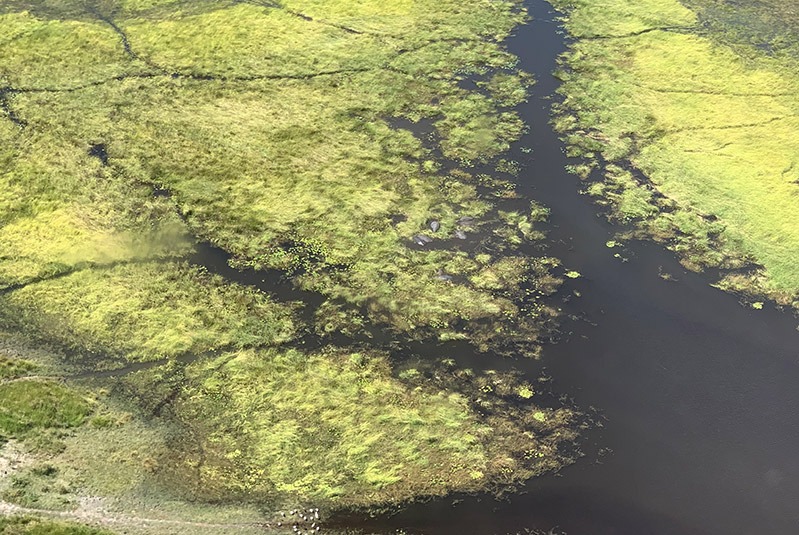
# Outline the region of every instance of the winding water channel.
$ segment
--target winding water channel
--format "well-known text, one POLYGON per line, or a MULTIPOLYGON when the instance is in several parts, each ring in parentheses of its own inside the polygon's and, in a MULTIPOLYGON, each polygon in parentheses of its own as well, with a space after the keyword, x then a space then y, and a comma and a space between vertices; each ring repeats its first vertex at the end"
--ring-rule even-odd
POLYGON ((342 517, 333 521, 384 534, 400 528, 411 534, 472 534, 513 533, 528 529, 572 534, 677 534, 710 535, 799 533, 799 335, 796 317, 770 308, 755 310, 742 306, 736 297, 711 288, 711 277, 684 271, 672 254, 653 244, 634 243, 623 252, 630 260, 622 263, 605 244, 617 230, 597 214, 597 208, 578 192, 578 180, 563 170, 567 162, 562 145, 549 126, 550 107, 558 82, 551 74, 567 44, 554 12, 544 0, 527 1, 533 21, 518 30, 507 46, 521 58, 521 67, 535 75, 538 82, 521 113, 531 130, 518 145, 534 148, 529 154, 516 149, 512 156, 527 166, 521 178, 520 192, 551 207, 550 253, 585 276, 569 284, 583 295, 563 304, 564 314, 585 318, 565 323, 565 339, 546 348, 541 362, 517 360, 514 364, 536 378, 543 365, 554 380, 554 390, 570 395, 580 407, 598 407, 607 419, 604 426, 589 432, 587 456, 559 474, 535 479, 520 492, 502 503, 486 496, 456 497, 415 505, 394 516, 366 520, 342 517), (678 279, 669 283, 658 276, 663 271, 678 279))

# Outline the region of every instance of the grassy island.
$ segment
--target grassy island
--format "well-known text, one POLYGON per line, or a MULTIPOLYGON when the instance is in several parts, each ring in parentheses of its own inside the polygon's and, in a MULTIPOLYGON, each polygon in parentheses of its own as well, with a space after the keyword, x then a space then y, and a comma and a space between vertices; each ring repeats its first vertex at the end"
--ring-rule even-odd
POLYGON ((515 198, 512 181, 518 166, 501 155, 525 128, 514 111, 532 82, 500 43, 526 15, 519 1, 377 0, 190 1, 176 0, 10 0, 0 3, 0 363, 0 398, 14 399, 0 410, 0 460, 14 470, 0 481, 0 505, 20 513, 90 511, 128 527, 155 531, 275 529, 277 509, 301 505, 331 508, 384 506, 456 491, 501 490, 570 461, 563 445, 574 439, 574 414, 567 408, 542 408, 536 386, 513 375, 459 368, 447 342, 460 341, 478 352, 537 355, 539 338, 558 313, 544 299, 556 289, 563 271, 555 259, 532 254, 546 210, 515 198), (441 356, 418 365, 404 348, 420 342, 441 344, 441 356), (209 249, 228 261, 214 264, 209 249))
POLYGON ((552 3, 564 11, 567 30, 576 38, 563 60, 563 104, 556 124, 570 145, 571 154, 586 159, 573 170, 588 179, 587 192, 611 207, 611 217, 629 224, 629 237, 652 236, 679 253, 685 265, 693 269, 722 268, 720 287, 773 298, 780 304, 799 308, 799 224, 794 216, 799 210, 799 137, 796 133, 799 126, 799 57, 796 45, 796 2, 752 2, 743 4, 723 1, 689 0, 681 3, 676 0, 558 0, 552 3))

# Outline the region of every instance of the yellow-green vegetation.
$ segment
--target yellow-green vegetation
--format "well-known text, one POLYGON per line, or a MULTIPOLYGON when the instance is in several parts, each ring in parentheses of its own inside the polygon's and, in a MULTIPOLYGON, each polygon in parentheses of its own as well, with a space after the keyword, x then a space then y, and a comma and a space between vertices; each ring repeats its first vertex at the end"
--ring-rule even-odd
POLYGON ((27 375, 36 369, 36 365, 29 361, 9 358, 5 356, 0 355, 0 380, 6 380, 19 378, 21 376, 27 375))
MULTIPOLYGON (((478 320, 505 322, 519 314, 519 307, 505 296, 463 284, 442 283, 440 272, 467 277, 482 267, 452 237, 462 215, 492 221, 492 204, 477 194, 476 180, 467 170, 471 162, 495 157, 520 135, 523 126, 515 113, 504 108, 524 100, 529 77, 516 71, 499 42, 525 16, 514 0, 463 7, 457 2, 415 2, 388 16, 372 2, 286 2, 281 5, 159 2, 146 5, 122 2, 63 7, 12 2, 6 7, 9 39, 1 42, 9 119, 4 124, 8 190, 1 242, 9 252, 0 273, 10 286, 82 266, 180 255, 185 249, 184 235, 190 233, 234 253, 238 267, 276 268, 292 274, 296 284, 365 309, 372 319, 404 332, 439 332, 442 339, 468 335, 478 320), (455 173, 435 173, 425 166, 433 153, 408 131, 389 127, 389 118, 432 119, 444 155, 466 167, 455 173), (72 46, 68 57, 40 52, 36 70, 23 61, 31 48, 61 50, 51 36, 64 33, 87 46, 72 46), (428 252, 411 241, 434 218, 442 224, 434 239, 455 242, 428 252), (485 79, 482 92, 467 93, 456 83, 467 75, 485 79), (172 198, 150 197, 153 187, 167 190, 172 198), (176 208, 186 225, 176 223, 165 207, 176 208), (34 234, 45 247, 31 251, 34 234), (102 145, 102 158, 88 154, 102 145), (70 70, 56 67, 69 61, 70 70)), ((535 284, 539 272, 522 273, 508 288, 535 284)), ((546 310, 527 305, 530 314, 548 315, 546 310)))
POLYGON ((2 496, 17 503, 72 510, 88 495, 117 500, 120 509, 190 500, 257 504, 259 508, 310 501, 328 507, 379 504, 456 491, 504 488, 569 461, 558 446, 572 439, 570 410, 541 411, 533 387, 514 378, 442 371, 432 374, 394 373, 388 355, 376 348, 331 347, 314 334, 370 335, 382 329, 401 341, 468 339, 478 350, 536 355, 538 336, 555 314, 541 299, 558 286, 554 259, 525 257, 520 246, 542 237, 536 225, 547 213, 534 203, 527 212, 502 205, 514 195, 512 184, 474 171, 477 162, 514 176, 520 167, 500 155, 524 129, 512 107, 524 101, 531 78, 517 70, 501 42, 525 16, 519 1, 405 0, 389 3, 372 0, 197 1, 163 0, 10 0, 0 3, 0 324, 30 346, 40 344, 54 353, 39 361, 39 351, 10 351, 1 362, 2 430, 37 458, 31 468, 14 478, 2 496), (232 265, 248 272, 246 277, 193 253, 198 242, 208 242, 232 255, 232 265), (31 377, 39 368, 56 377, 68 371, 88 383, 31 377), (433 136, 423 139, 407 129, 432 124, 433 136), (312 292, 322 305, 294 301, 312 292), (467 91, 459 83, 469 76, 479 90, 467 91), (89 399, 78 387, 92 387, 96 396, 89 399), (253 287, 232 281, 239 275, 253 287))
POLYGON ((129 360, 154 360, 186 354, 199 354, 228 347, 247 347, 280 344, 293 338, 294 330, 290 305, 275 302, 263 294, 225 281, 195 268, 173 263, 141 263, 116 266, 105 269, 85 269, 65 276, 24 287, 0 299, 5 313, 29 328, 34 328, 39 336, 67 344, 75 349, 119 356, 129 360))
POLYGON ((171 362, 107 380, 98 375, 77 388, 32 376, 0 384, 3 411, 0 430, 15 443, 10 453, 0 446, 0 465, 20 449, 29 460, 5 481, 0 476, 0 499, 25 507, 69 513, 80 508, 87 495, 102 499, 103 507, 114 511, 136 509, 143 517, 165 514, 165 506, 178 518, 218 520, 225 514, 238 523, 262 522, 264 517, 243 509, 247 503, 272 509, 307 504, 328 508, 396 503, 417 497, 483 489, 507 490, 525 479, 559 467, 569 459, 563 445, 575 439, 575 416, 569 409, 545 410, 538 407, 534 386, 512 375, 461 370, 448 360, 443 368, 430 364, 395 374, 384 352, 330 349, 311 352, 294 349, 245 349, 187 363, 171 362), (239 504, 227 511, 204 505, 229 503, 239 504), (89 398, 84 387, 91 387, 98 393, 89 398))
POLYGON ((723 287, 765 294, 784 304, 796 303, 799 292, 799 225, 793 215, 799 211, 799 170, 797 166, 799 114, 799 66, 785 37, 791 31, 790 24, 774 25, 769 33, 760 22, 792 12, 796 2, 754 2, 749 8, 754 20, 741 13, 738 3, 692 0, 684 5, 675 0, 648 0, 636 2, 624 0, 565 0, 552 3, 566 11, 566 28, 578 39, 564 58, 563 112, 555 122, 569 142, 572 154, 588 157, 589 165, 574 169, 585 177, 601 161, 602 181, 588 186, 588 192, 612 204, 614 216, 635 225, 634 235, 654 236, 679 252, 687 266, 698 269, 708 266, 739 268, 750 264, 759 267, 744 274, 729 275, 722 283, 723 287), (751 45, 769 44, 769 50, 751 45))
POLYGON ((184 231, 171 206, 162 199, 148 199, 150 189, 124 181, 87 154, 84 148, 66 144, 55 132, 37 133, 29 130, 17 131, 6 123, 0 123, 0 170, 0 287, 13 287, 91 265, 104 265, 185 254, 188 249, 184 231))
MULTIPOLYGON (((405 381, 394 379, 385 355, 373 352, 354 353, 336 350, 314 353, 274 351, 241 351, 190 365, 180 373, 183 385, 173 392, 168 411, 186 430, 173 454, 158 461, 159 475, 186 494, 208 500, 234 496, 279 504, 294 499, 328 506, 357 505, 403 501, 419 495, 442 495, 454 490, 475 490, 502 482, 508 485, 557 466, 562 460, 557 445, 574 437, 567 426, 571 419, 570 411, 558 410, 551 425, 542 427, 533 415, 536 411, 529 403, 510 404, 501 397, 516 393, 522 402, 534 396, 529 385, 518 386, 510 377, 481 379, 476 387, 459 392, 454 379, 450 383, 432 386, 421 375, 404 373, 405 381), (495 416, 482 419, 471 406, 476 403, 495 416)), ((147 370, 125 379, 126 389, 135 396, 150 397, 153 384, 171 382, 164 370, 147 370)))
POLYGON ((702 0, 685 0, 684 4, 696 12, 702 24, 714 30, 712 35, 714 39, 733 45, 743 45, 757 48, 767 53, 787 54, 796 57, 799 52, 797 37, 799 33, 799 6, 795 0, 759 0, 755 2, 739 3, 702 0))
POLYGON ((5 535, 113 535, 110 531, 75 524, 45 520, 28 516, 12 516, 8 517, 0 518, 0 534, 5 535))

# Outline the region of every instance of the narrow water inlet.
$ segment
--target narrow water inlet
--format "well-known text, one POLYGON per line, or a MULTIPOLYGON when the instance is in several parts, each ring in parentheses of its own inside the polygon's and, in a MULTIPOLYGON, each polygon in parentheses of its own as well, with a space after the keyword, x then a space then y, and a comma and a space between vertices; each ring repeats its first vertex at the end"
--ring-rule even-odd
MULTIPOLYGON (((518 29, 507 45, 520 59, 520 67, 536 76, 533 95, 519 110, 530 130, 510 154, 527 168, 519 177, 519 192, 551 208, 550 253, 584 276, 570 283, 582 296, 563 304, 564 315, 584 316, 590 321, 565 324, 571 336, 545 349, 543 362, 555 383, 554 389, 568 394, 582 407, 596 406, 608 418, 603 428, 589 432, 590 455, 558 474, 532 480, 520 493, 500 502, 488 496, 457 496, 414 505, 393 516, 368 519, 352 516, 333 518, 333 524, 384 534, 401 528, 410 533, 439 534, 500 534, 537 530, 573 534, 692 534, 791 534, 799 532, 799 346, 797 318, 769 307, 758 311, 741 306, 736 297, 712 288, 710 276, 686 272, 669 252, 652 243, 632 243, 623 252, 630 260, 622 263, 605 244, 617 229, 598 216, 598 208, 578 193, 579 179, 566 173, 563 146, 549 125, 551 106, 559 81, 552 76, 558 56, 566 49, 566 38, 554 12, 544 0, 528 0, 527 7, 534 20, 518 29), (673 274, 675 281, 664 281, 659 273, 673 274), (519 148, 532 147, 529 154, 519 148)), ((535 375, 542 364, 519 361, 514 364, 535 375)))

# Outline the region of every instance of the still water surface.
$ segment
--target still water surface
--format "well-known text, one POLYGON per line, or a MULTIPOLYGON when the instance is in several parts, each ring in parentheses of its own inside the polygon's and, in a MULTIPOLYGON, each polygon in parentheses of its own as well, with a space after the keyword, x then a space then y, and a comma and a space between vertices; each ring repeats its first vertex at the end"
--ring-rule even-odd
POLYGON ((579 406, 599 408, 608 421, 587 436, 586 457, 556 475, 539 478, 502 503, 485 496, 447 498, 409 507, 397 515, 369 520, 341 517, 333 521, 382 534, 402 528, 409 533, 450 535, 515 533, 526 528, 575 535, 666 535, 799 534, 799 335, 796 317, 769 308, 758 311, 742 306, 735 297, 710 288, 711 277, 686 272, 668 252, 654 244, 634 243, 623 253, 630 261, 622 263, 606 245, 616 230, 597 214, 597 208, 578 192, 578 180, 563 170, 569 159, 549 125, 550 107, 558 82, 551 74, 567 42, 549 5, 543 0, 528 0, 532 21, 518 30, 507 46, 521 58, 521 67, 537 76, 532 98, 520 110, 531 131, 518 145, 534 148, 529 154, 516 150, 512 156, 527 166, 521 178, 520 192, 552 208, 549 253, 584 275, 570 285, 583 295, 563 304, 564 313, 589 320, 566 322, 564 339, 546 348, 541 362, 515 361, 515 365, 536 377, 544 365, 554 380, 554 389, 570 395, 579 406), (676 283, 659 278, 660 271, 676 276, 676 283))

